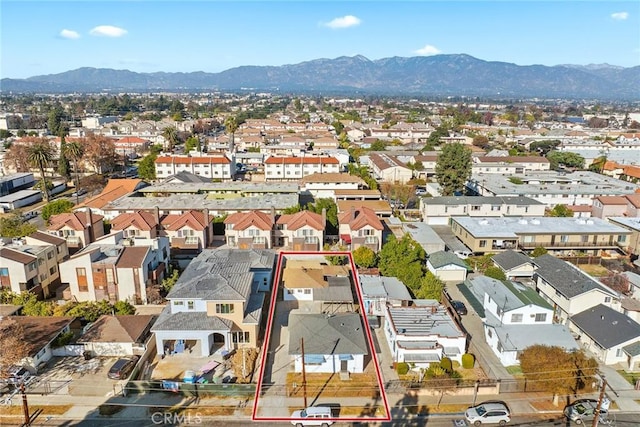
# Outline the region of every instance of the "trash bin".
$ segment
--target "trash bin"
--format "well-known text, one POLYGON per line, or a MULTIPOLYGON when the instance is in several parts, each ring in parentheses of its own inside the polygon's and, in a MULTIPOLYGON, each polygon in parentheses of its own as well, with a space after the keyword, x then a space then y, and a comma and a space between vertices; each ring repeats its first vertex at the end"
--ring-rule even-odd
POLYGON ((85 360, 89 360, 93 357, 91 353, 92 352, 87 350, 83 352, 83 356, 85 360))

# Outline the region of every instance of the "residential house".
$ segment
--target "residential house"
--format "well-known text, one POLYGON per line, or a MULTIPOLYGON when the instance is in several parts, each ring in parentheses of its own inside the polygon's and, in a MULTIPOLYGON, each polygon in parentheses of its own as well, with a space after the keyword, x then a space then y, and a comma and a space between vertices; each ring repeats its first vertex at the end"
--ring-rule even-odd
POLYGON ((150 141, 146 139, 140 138, 136 136, 126 136, 114 141, 115 150, 118 155, 122 156, 126 156, 134 158, 139 154, 147 151, 150 145, 150 141))
POLYGON ((408 233, 414 241, 415 241, 424 249, 426 254, 429 255, 446 249, 446 245, 444 241, 430 226, 424 223, 416 222, 412 222, 408 223, 402 223, 402 234, 408 233))
POLYGON ((159 179, 163 179, 183 171, 214 180, 231 181, 236 172, 235 163, 224 155, 217 153, 212 154, 194 153, 187 155, 178 155, 160 156, 155 160, 156 176, 159 179))
POLYGON ((304 362, 304 372, 309 373, 363 373, 365 365, 365 356, 370 355, 367 343, 366 334, 361 317, 359 313, 338 313, 330 315, 319 313, 306 313, 293 311, 289 314, 288 323, 289 336, 288 353, 294 359, 294 372, 302 372, 304 362), (304 344, 304 354, 302 349, 304 344))
POLYGON ((141 355, 146 350, 147 342, 151 336, 150 329, 156 319, 156 315, 102 315, 85 329, 83 333, 75 342, 84 346, 84 350, 90 352, 91 355, 103 357, 108 356, 122 356, 141 355))
POLYGON ((337 190, 349 190, 353 191, 361 189, 366 185, 362 178, 346 173, 314 173, 303 177, 300 181, 300 189, 301 193, 313 196, 315 198, 334 198, 337 190))
POLYGON ((111 302, 128 301, 137 304, 146 304, 148 299, 147 288, 161 283, 164 278, 169 260, 169 239, 165 237, 147 238, 124 238, 122 230, 97 240, 72 256, 66 261, 60 264, 60 276, 63 283, 68 285, 65 297, 68 299, 72 298, 78 301, 94 301, 107 300, 111 302))
POLYGON ((53 357, 52 350, 55 346, 55 340, 61 335, 66 333, 73 332, 80 327, 79 321, 75 317, 41 316, 8 316, 7 319, 14 321, 20 326, 24 334, 22 337, 26 347, 26 355, 18 364, 28 369, 32 373, 36 373, 53 357))
MULTIPOLYGON (((340 201, 380 201, 382 198, 381 194, 379 190, 355 189, 353 190, 334 190, 332 197, 337 204, 340 201)), ((391 207, 387 207, 388 210, 391 207)))
POLYGON ((567 326, 553 323, 553 308, 533 289, 519 284, 506 281, 501 281, 483 276, 478 276, 469 280, 465 284, 470 290, 472 295, 483 308, 483 320, 485 340, 504 366, 517 365, 522 351, 531 346, 541 344, 561 347, 568 351, 577 350, 578 346, 572 336, 567 326))
POLYGON ((122 232, 124 238, 130 238, 140 237, 148 239, 154 239, 160 235, 160 220, 157 208, 155 212, 146 212, 142 211, 131 213, 122 213, 111 220, 111 232, 122 232))
POLYGON ((287 156, 278 157, 274 156, 269 157, 264 161, 265 179, 266 182, 274 181, 293 180, 299 180, 309 175, 318 173, 322 174, 327 173, 339 173, 340 169, 339 160, 332 156, 322 156, 307 155, 299 157, 287 156))
POLYGON ((527 217, 504 217, 500 218, 488 217, 451 217, 451 229, 454 235, 475 253, 481 254, 501 251, 518 248, 527 251, 531 251, 538 247, 543 247, 549 251, 560 254, 578 251, 594 254, 600 254, 602 250, 617 254, 626 243, 631 232, 599 218, 527 217))
POLYGON ((389 277, 359 274, 358 277, 363 301, 364 311, 369 317, 370 324, 372 317, 382 318, 385 314, 387 305, 396 306, 408 305, 408 303, 412 298, 408 290, 407 286, 396 277, 389 277))
POLYGON ((550 162, 546 157, 536 156, 473 156, 472 172, 480 174, 489 174, 493 173, 519 175, 532 171, 546 171, 550 170, 550 162))
POLYGON ((436 197, 420 198, 419 209, 424 222, 431 225, 449 225, 451 217, 465 216, 474 217, 492 217, 515 216, 523 217, 544 216, 545 212, 545 205, 531 198, 514 196, 504 197, 462 196, 440 196, 436 197))
POLYGON ((569 318, 569 326, 575 333, 579 335, 578 342, 601 362, 607 365, 621 364, 629 371, 640 371, 640 324, 612 308, 602 304, 598 304, 573 315, 569 318))
POLYGON ((109 179, 106 185, 100 194, 86 199, 78 205, 76 206, 76 210, 86 208, 90 208, 94 214, 102 215, 106 219, 110 220, 117 214, 113 213, 109 214, 105 213, 105 208, 112 202, 120 198, 136 191, 147 185, 142 179, 109 179))
POLYGON ((287 259, 282 275, 284 301, 313 301, 353 303, 354 299, 351 287, 350 270, 347 266, 339 265, 329 265, 325 260, 307 259, 287 259))
POLYGON ((336 204, 338 209, 338 216, 346 212, 350 212, 354 209, 366 208, 371 210, 380 218, 390 218, 393 214, 393 210, 389 202, 390 201, 377 199, 370 197, 362 198, 352 198, 341 200, 337 200, 336 204))
POLYGON ((265 296, 265 292, 270 289, 275 261, 275 253, 269 250, 205 249, 195 258, 189 264, 167 296, 168 303, 151 330, 155 335, 158 355, 184 352, 187 347, 196 355, 206 357, 215 352, 228 351, 243 347, 258 347, 265 296))
POLYGON ((628 254, 635 256, 640 255, 640 217, 609 217, 608 221, 613 224, 627 230, 630 234, 629 238, 621 244, 623 250, 628 254))
POLYGON ((624 196, 601 196, 594 198, 592 208, 591 206, 592 217, 603 219, 607 219, 609 217, 620 217, 626 215, 628 199, 624 196))
POLYGON ((492 258, 492 262, 505 273, 506 279, 530 278, 533 276, 534 270, 534 266, 531 258, 523 253, 512 250, 508 250, 495 254, 492 258))
POLYGON ((59 214, 51 216, 47 228, 48 233, 66 240, 67 246, 71 252, 75 252, 104 235, 104 224, 102 215, 93 214, 90 208, 86 208, 85 212, 79 211, 59 214))
POLYGON ((187 183, 204 184, 212 182, 211 178, 204 177, 190 172, 185 171, 181 171, 177 173, 166 178, 162 182, 162 184, 174 184, 172 183, 180 184, 187 183))
POLYGON ((201 211, 190 210, 180 214, 171 214, 160 217, 161 234, 166 236, 170 239, 171 253, 171 258, 182 257, 191 258, 199 253, 205 248, 212 244, 213 240, 213 217, 209 215, 208 208, 201 211))
POLYGON ((357 208, 352 207, 350 211, 343 212, 338 214, 340 243, 349 245, 352 251, 361 246, 366 246, 376 252, 380 251, 383 241, 382 235, 385 228, 373 209, 362 206, 357 208))
POLYGON ((438 363, 444 356, 461 363, 462 356, 466 350, 466 335, 455 322, 446 308, 437 301, 433 300, 414 300, 411 305, 399 307, 387 305, 383 328, 394 364, 402 362, 411 363, 418 367, 427 368, 430 363, 438 363))
POLYGON ((383 153, 371 153, 369 160, 372 172, 374 177, 384 182, 395 184, 406 184, 413 176, 413 171, 393 156, 383 153))
POLYGON ((426 263, 427 269, 446 284, 455 284, 465 282, 469 268, 465 262, 452 252, 439 251, 430 254, 427 259, 426 263))
POLYGON ((258 211, 250 211, 246 212, 239 212, 231 214, 224 221, 226 242, 231 248, 248 249, 270 249, 272 246, 272 233, 275 223, 275 211, 270 214, 258 211))
POLYGON ((536 268, 533 278, 536 283, 536 289, 543 298, 554 307, 554 323, 565 324, 570 317, 586 309, 602 304, 609 306, 617 306, 618 295, 607 287, 594 279, 571 264, 548 254, 532 259, 536 268))
POLYGON ((274 245, 282 247, 288 247, 295 251, 320 251, 323 247, 326 222, 326 211, 322 215, 309 211, 305 210, 292 214, 285 214, 281 215, 277 218, 273 235, 274 245))

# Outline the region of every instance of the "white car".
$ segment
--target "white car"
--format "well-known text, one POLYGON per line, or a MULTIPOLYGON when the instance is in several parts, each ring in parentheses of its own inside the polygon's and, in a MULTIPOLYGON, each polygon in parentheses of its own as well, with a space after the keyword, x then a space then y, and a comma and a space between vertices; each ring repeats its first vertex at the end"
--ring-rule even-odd
POLYGON ((503 402, 493 401, 495 402, 484 402, 469 408, 465 412, 465 417, 467 421, 477 427, 486 424, 495 424, 504 425, 510 421, 510 411, 507 405, 503 402))
POLYGON ((312 426, 318 426, 327 427, 333 424, 331 408, 327 406, 319 406, 317 407, 309 407, 302 410, 294 411, 291 416, 291 424, 297 427, 312 426))

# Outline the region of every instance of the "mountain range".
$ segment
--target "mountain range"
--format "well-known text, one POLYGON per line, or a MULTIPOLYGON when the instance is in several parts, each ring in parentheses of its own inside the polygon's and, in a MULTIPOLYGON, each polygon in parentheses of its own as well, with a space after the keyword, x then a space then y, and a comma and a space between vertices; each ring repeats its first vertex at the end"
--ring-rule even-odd
POLYGON ((0 79, 0 92, 68 93, 73 92, 138 92, 171 91, 189 92, 204 91, 235 91, 245 89, 270 92, 335 93, 424 96, 476 96, 492 98, 543 98, 633 100, 640 100, 640 66, 626 68, 604 64, 592 65, 522 66, 511 63, 481 60, 465 54, 412 57, 394 57, 372 60, 360 55, 330 59, 318 59, 291 65, 273 66, 240 66, 217 73, 195 72, 167 72, 139 73, 130 71, 87 67, 56 74, 36 76, 25 79, 0 79))

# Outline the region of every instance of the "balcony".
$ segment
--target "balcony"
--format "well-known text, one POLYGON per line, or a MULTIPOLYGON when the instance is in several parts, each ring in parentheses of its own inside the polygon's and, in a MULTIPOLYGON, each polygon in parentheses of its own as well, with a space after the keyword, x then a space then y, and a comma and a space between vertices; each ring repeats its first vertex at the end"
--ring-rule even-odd
POLYGON ((171 248, 186 249, 200 249, 200 238, 191 236, 189 237, 172 237, 170 243, 171 248))
POLYGON ((296 237, 292 239, 291 245, 294 251, 320 251, 320 243, 318 238, 314 236, 308 236, 306 237, 296 237))
POLYGON ((361 246, 365 246, 371 249, 377 253, 380 249, 379 241, 377 236, 366 236, 362 237, 352 237, 351 248, 356 249, 361 246))
POLYGON ((557 241, 549 241, 519 242, 518 246, 523 250, 533 249, 540 246, 549 249, 578 249, 576 250, 585 249, 618 249, 627 242, 623 242, 619 243, 613 238, 606 241, 600 241, 596 242, 590 241, 586 242, 578 241, 563 242, 557 241))
POLYGON ((81 248, 83 245, 82 240, 77 236, 67 236, 66 238, 67 246, 70 248, 81 248))
POLYGON ((242 237, 237 239, 237 247, 240 249, 268 249, 268 245, 266 239, 259 237, 242 237))

